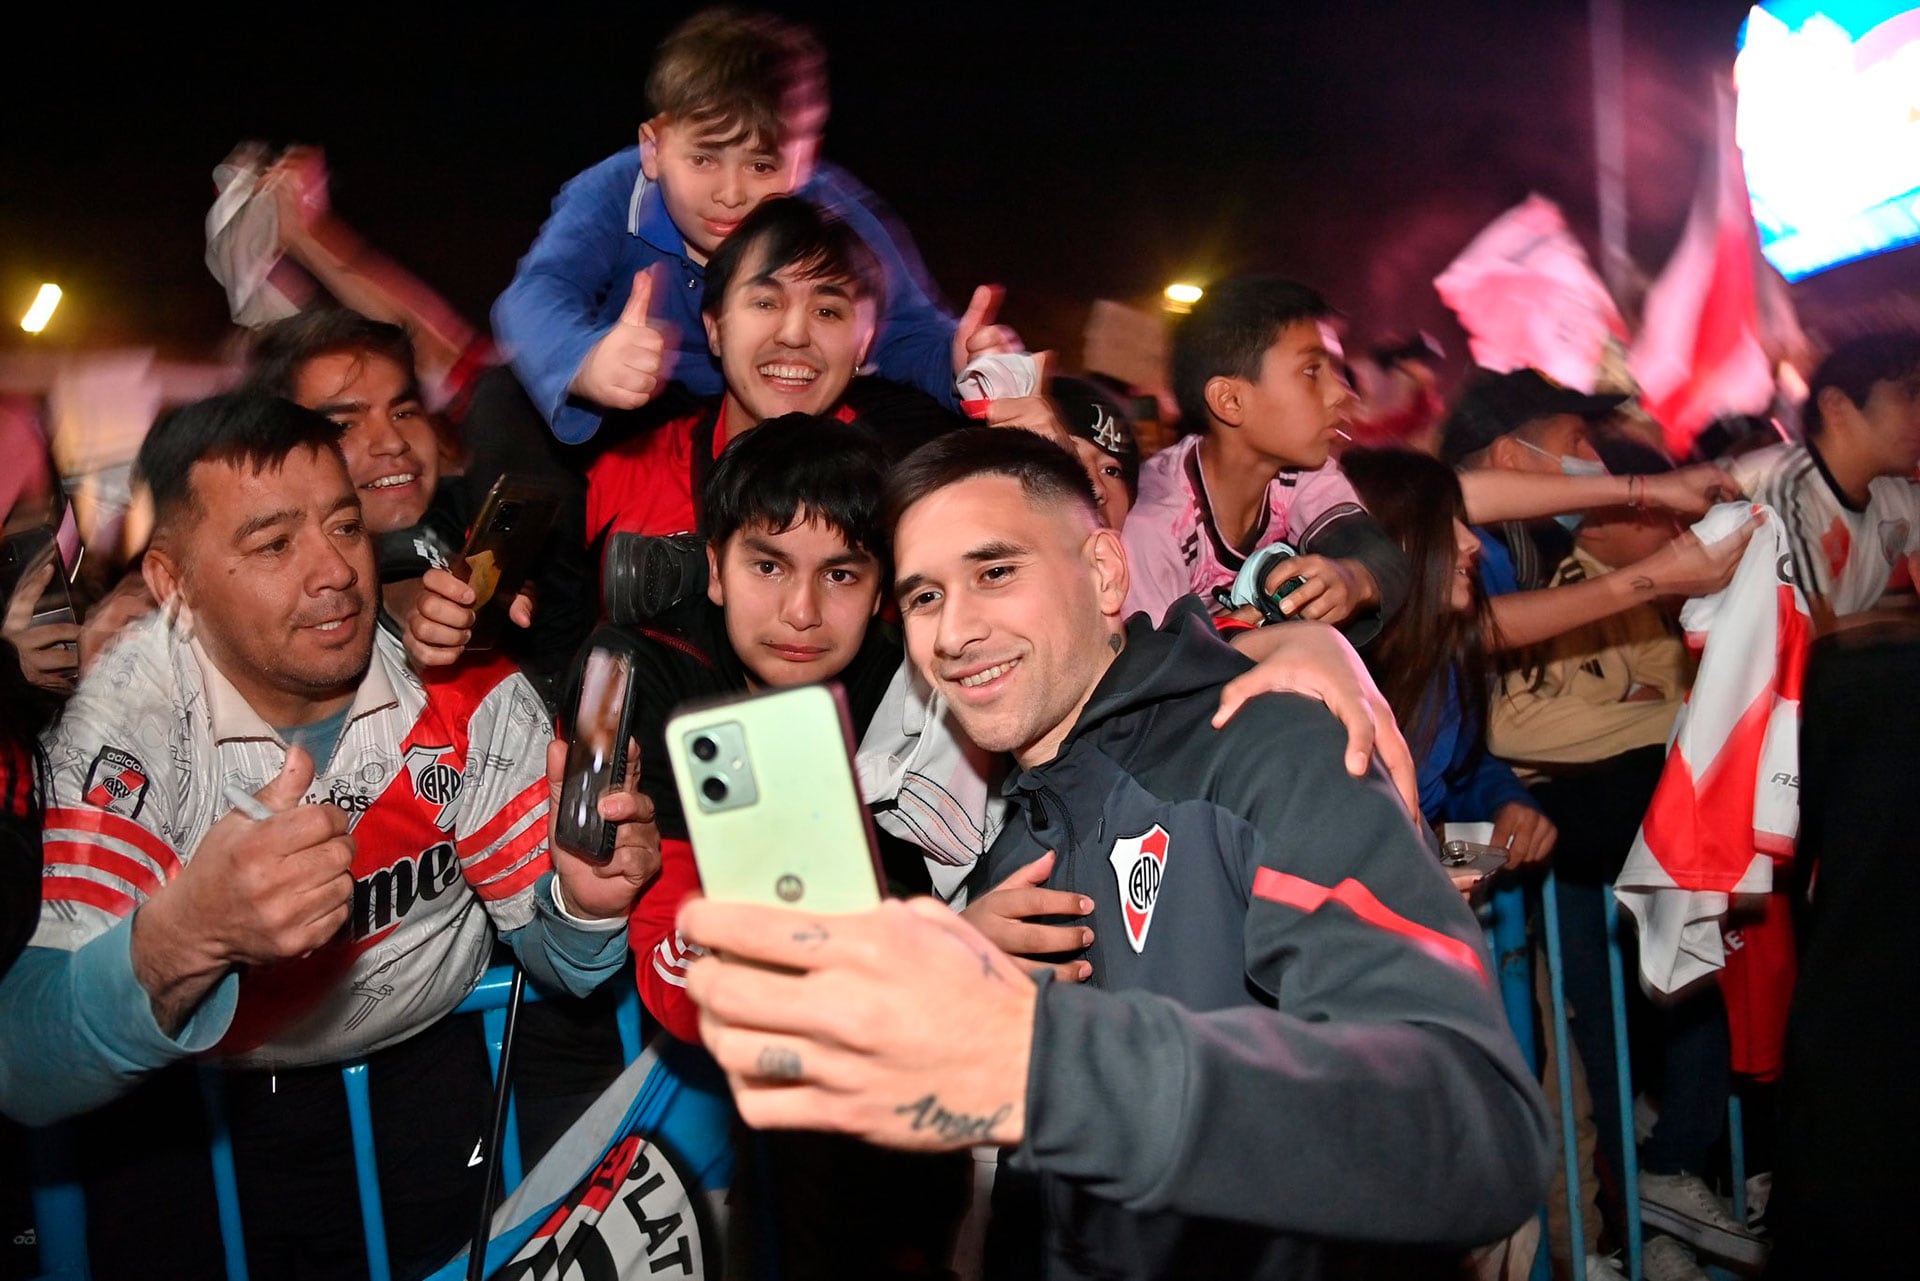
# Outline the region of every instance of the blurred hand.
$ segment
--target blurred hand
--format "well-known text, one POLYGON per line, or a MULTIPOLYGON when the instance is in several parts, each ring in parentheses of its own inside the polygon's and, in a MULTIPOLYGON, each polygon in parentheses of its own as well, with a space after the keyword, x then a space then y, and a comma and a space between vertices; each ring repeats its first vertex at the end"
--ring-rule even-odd
POLYGON ((1627 569, 1636 587, 1662 595, 1693 598, 1712 594, 1725 588, 1731 580, 1754 533, 1764 519, 1757 509, 1734 533, 1710 546, 1704 545, 1692 531, 1685 532, 1659 551, 1627 569))
POLYGON ((79 642, 80 673, 83 677, 114 643, 125 628, 156 610, 158 606, 141 575, 131 572, 90 610, 80 627, 79 642))
MULTIPOLYGON (((1037 918, 1052 916, 1085 916, 1093 912, 1093 900, 1073 892, 1041 888, 1056 863, 1055 851, 1049 851, 1027 866, 1017 870, 959 914, 1009 957, 1021 958, 1078 951, 1092 945, 1093 930, 1080 925, 1051 925, 1032 923, 1037 918)), ((1091 964, 1083 959, 1054 965, 1054 973, 1063 980, 1084 981, 1091 976, 1091 964)))
MULTIPOLYGON (((416 669, 450 665, 459 659, 471 635, 476 616, 473 604, 477 596, 473 588, 453 575, 449 570, 430 567, 419 581, 420 589, 402 620, 403 645, 416 669)), ((530 588, 522 588, 509 607, 509 619, 523 628, 531 625, 535 601, 530 588)))
POLYGON ((1741 498, 1741 489, 1732 476, 1717 466, 1705 464, 1641 478, 1644 505, 1663 508, 1688 516, 1700 516, 1716 503, 1741 498))
POLYGON ((290 251, 296 251, 330 214, 328 171, 323 150, 315 147, 298 146, 288 148, 263 175, 260 189, 273 197, 279 217, 279 230, 283 247, 290 251))
POLYGON ((631 410, 647 404, 665 380, 666 335, 649 317, 654 280, 647 271, 636 272, 629 300, 614 324, 589 351, 571 382, 571 391, 608 409, 631 410))
POLYGON ((1036 394, 1022 397, 1008 397, 989 401, 985 422, 988 426, 1026 429, 1044 437, 1079 456, 1075 445, 1076 439, 1066 428, 1052 402, 1044 393, 1050 373, 1054 353, 1042 352, 1034 355, 1036 394))
POLYGON ((1232 637, 1235 648, 1258 660, 1255 667, 1228 682, 1222 689, 1220 705, 1211 723, 1216 729, 1225 725, 1247 700, 1264 693, 1290 692, 1323 702, 1348 731, 1345 766, 1350 775, 1364 777, 1376 750, 1409 813, 1419 814, 1417 768, 1391 709, 1351 644, 1330 626, 1303 623, 1263 628, 1232 637))
MULTIPOLYGON (((960 319, 952 342, 953 370, 956 377, 974 360, 982 355, 1017 352, 1024 350, 1016 333, 1009 327, 996 324, 995 320, 1005 292, 1000 286, 982 285, 976 289, 966 311, 960 319)), ((1039 384, 1041 392, 1045 387, 1044 381, 1039 384)))
POLYGON ((1289 617, 1338 625, 1378 600, 1378 591, 1371 574, 1356 561, 1303 554, 1277 564, 1267 574, 1263 589, 1269 595, 1282 584, 1295 577, 1306 578, 1305 582, 1281 600, 1279 609, 1289 617))
POLYGON ((56 623, 31 626, 34 607, 53 580, 57 566, 51 560, 22 578, 9 599, 0 622, 0 634, 16 648, 23 674, 32 685, 63 695, 73 691, 78 668, 77 646, 82 631, 77 624, 56 623))
POLYGON ((637 791, 639 779, 638 746, 629 740, 627 783, 598 800, 599 817, 616 824, 613 854, 605 865, 583 858, 560 847, 555 838, 568 749, 567 741, 556 739, 548 745, 547 768, 549 787, 549 852, 570 912, 586 919, 624 919, 631 911, 641 889, 659 873, 662 855, 652 799, 637 791))
POLYGON ((1515 868, 1544 861, 1551 852, 1557 840, 1557 829, 1539 810, 1519 802, 1510 802, 1495 812, 1493 832, 1488 844, 1509 851, 1508 868, 1515 868))
POLYGON ((1025 970, 944 905, 928 898, 887 902, 865 913, 828 916, 696 898, 683 905, 678 920, 683 938, 712 952, 687 967, 687 991, 700 1010, 701 1040, 726 1072, 742 1119, 755 1128, 827 1130, 906 1150, 945 1151, 1021 1141, 1037 987, 1025 970))

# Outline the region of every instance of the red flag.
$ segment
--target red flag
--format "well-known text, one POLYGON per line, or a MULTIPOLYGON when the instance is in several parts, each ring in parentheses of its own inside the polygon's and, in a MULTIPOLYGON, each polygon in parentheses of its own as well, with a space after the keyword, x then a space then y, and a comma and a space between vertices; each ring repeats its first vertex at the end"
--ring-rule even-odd
POLYGON ((1735 111, 1731 88, 1722 81, 1715 88, 1715 135, 1681 241, 1647 295, 1641 329, 1631 349, 1630 366, 1648 412, 1662 424, 1670 450, 1683 456, 1700 430, 1722 414, 1764 414, 1774 398, 1774 361, 1802 344, 1785 283, 1762 256, 1735 132, 1735 111))

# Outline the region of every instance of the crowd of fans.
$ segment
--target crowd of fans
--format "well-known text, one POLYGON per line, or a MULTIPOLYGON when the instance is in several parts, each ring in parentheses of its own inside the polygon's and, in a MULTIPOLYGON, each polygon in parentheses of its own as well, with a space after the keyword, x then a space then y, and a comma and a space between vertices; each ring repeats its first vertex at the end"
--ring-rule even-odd
MULTIPOLYGON (((77 614, 44 607, 65 568, 59 477, 29 467, 6 493, 9 547, 44 549, 14 577, 0 648, 0 1111, 26 1126, 78 1121, 100 1274, 202 1275, 217 1266, 190 1060, 220 1063, 255 1276, 357 1275, 364 1265, 338 1064, 367 1061, 395 1269, 418 1276, 460 1251, 482 1191, 475 1159, 492 1090, 478 1028, 452 1012, 493 959, 510 955, 551 998, 524 1012, 515 1084, 529 1153, 544 1151, 622 1069, 612 1000, 636 986, 655 1035, 712 1053, 747 1123, 769 1131, 737 1191, 788 1276, 947 1276, 962 1219, 988 1215, 987 1276, 1518 1275, 1547 1185, 1548 1111, 1493 991, 1479 925, 1490 888, 1553 875, 1567 995, 1596 1147, 1577 1194, 1598 1210, 1571 1256, 1583 1276, 1623 1275, 1629 1200, 1649 1223, 1644 1275, 1683 1279, 1716 1262, 1816 1276, 1856 1207, 1794 1176, 1793 1079, 1758 1109, 1754 1214, 1733 1216, 1724 1153, 1733 1068, 1726 1007, 1712 982, 1650 1000, 1628 983, 1646 1133, 1623 1150, 1605 899, 1655 801, 1702 640, 1681 632, 1679 604, 1726 589, 1769 521, 1790 549, 1777 568, 1822 633, 1850 637, 1892 597, 1910 604, 1920 531, 1920 334, 1873 333, 1837 346, 1810 375, 1798 441, 1763 419, 1711 434, 1713 455, 1676 459, 1626 392, 1577 392, 1531 370, 1473 371, 1444 399, 1430 342, 1382 344, 1380 396, 1358 398, 1333 305, 1305 285, 1265 275, 1215 281, 1172 332, 1170 445, 1130 387, 1026 354, 985 286, 956 318, 923 282, 911 245, 855 179, 820 156, 825 56, 808 32, 771 18, 715 11, 688 20, 658 52, 639 141, 569 181, 481 335, 331 213, 318 153, 294 151, 265 174, 286 253, 336 300, 260 327, 235 390, 163 414, 138 453, 155 521, 146 549, 77 614), (891 907, 837 927, 846 948, 794 953, 772 911, 704 902, 665 727, 687 701, 827 682, 842 687, 891 907), (605 861, 568 851, 551 828, 585 653, 598 644, 630 654, 636 783, 599 802, 617 836, 605 861), (555 514, 497 638, 475 639, 491 584, 462 549, 500 478, 526 483, 555 514), (1479 824, 1498 871, 1446 869, 1440 839, 1479 824), (989 1208, 971 1189, 974 1145, 1006 1148, 989 1208), (1721 503, 1749 503, 1723 537, 1687 529, 1721 503)), ((1792 897, 1805 936, 1820 926, 1802 877, 1792 897)))

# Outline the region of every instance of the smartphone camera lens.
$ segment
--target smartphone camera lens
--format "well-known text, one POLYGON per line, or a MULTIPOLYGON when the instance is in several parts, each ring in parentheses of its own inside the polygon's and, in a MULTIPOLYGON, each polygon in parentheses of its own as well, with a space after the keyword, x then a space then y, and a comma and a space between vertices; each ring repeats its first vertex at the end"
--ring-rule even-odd
POLYGON ((702 782, 701 787, 703 793, 710 802, 717 804, 724 802, 728 795, 728 786, 724 779, 716 776, 710 776, 702 782))
MULTIPOLYGON (((692 741, 692 750, 695 757, 702 762, 709 762, 715 759, 718 754, 718 745, 709 737, 701 736, 692 741)), ((708 780, 713 783, 719 780, 708 780)))

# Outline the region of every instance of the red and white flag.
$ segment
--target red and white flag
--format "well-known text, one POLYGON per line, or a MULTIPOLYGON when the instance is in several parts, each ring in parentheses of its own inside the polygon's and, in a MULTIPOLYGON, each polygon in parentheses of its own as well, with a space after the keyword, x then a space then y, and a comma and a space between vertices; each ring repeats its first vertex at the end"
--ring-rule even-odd
POLYGON ((1662 426, 1670 451, 1684 457, 1701 429, 1723 414, 1764 414, 1774 399, 1776 362, 1805 347, 1785 282, 1762 255, 1735 131, 1735 105, 1731 87, 1722 80, 1715 87, 1715 130, 1698 190, 1679 244, 1646 297, 1640 331, 1631 348, 1630 367, 1646 409, 1662 426))
POLYGON ((1592 394, 1610 338, 1624 342, 1628 334, 1616 305, 1555 203, 1535 193, 1483 229, 1433 283, 1467 332, 1474 364, 1497 373, 1532 367, 1562 385, 1592 394))

